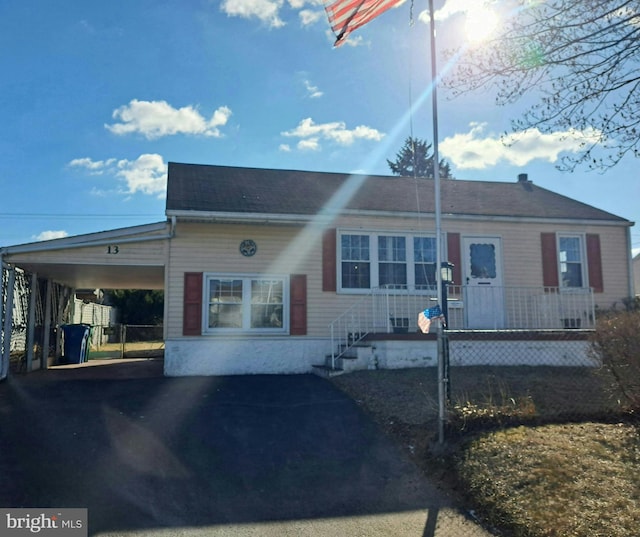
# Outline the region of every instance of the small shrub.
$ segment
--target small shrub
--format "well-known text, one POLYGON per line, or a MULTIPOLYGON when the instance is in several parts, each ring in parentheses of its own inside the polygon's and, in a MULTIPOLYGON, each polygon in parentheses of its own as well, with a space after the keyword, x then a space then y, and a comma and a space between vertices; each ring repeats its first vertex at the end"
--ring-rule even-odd
POLYGON ((613 310, 602 314, 598 319, 595 330, 591 338, 591 350, 599 358, 615 379, 630 409, 634 411, 640 410, 640 309, 633 307, 636 303, 627 305, 623 311, 617 311, 613 310))

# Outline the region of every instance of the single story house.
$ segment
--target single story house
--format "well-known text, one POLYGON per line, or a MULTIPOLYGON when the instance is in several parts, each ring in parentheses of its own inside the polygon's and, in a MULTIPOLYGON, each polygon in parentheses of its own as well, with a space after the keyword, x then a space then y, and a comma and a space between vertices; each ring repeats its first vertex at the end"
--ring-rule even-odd
MULTIPOLYGON (((436 250, 434 182, 428 179, 169 163, 165 222, 0 249, 4 269, 16 267, 71 288, 144 288, 165 290, 165 374, 176 375, 308 372, 355 335, 388 334, 390 338, 415 340, 417 313, 437 303, 435 295, 436 250)), ((448 287, 449 328, 476 330, 572 330, 593 328, 595 308, 604 308, 634 294, 630 239, 631 221, 539 187, 522 174, 512 182, 441 180, 442 247, 445 259, 453 265, 453 281, 448 287)), ((384 363, 385 356, 376 356, 376 363, 384 363)))

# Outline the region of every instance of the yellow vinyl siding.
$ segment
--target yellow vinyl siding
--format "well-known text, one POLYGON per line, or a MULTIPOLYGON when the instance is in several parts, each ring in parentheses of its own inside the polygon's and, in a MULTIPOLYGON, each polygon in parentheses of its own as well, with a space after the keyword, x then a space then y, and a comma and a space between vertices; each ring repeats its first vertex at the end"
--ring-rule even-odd
MULTIPOLYGON (((182 336, 184 272, 210 272, 244 274, 307 274, 307 335, 311 337, 327 337, 330 323, 361 297, 357 294, 322 292, 322 229, 308 233, 303 226, 263 224, 257 225, 210 223, 178 223, 175 236, 170 245, 168 280, 168 306, 167 329, 169 338, 182 336), (239 250, 240 241, 251 238, 257 245, 257 253, 251 257, 243 257, 239 250)), ((479 221, 475 219, 451 219, 443 218, 443 230, 466 236, 484 236, 499 237, 502 241, 504 282, 505 286, 542 286, 542 274, 540 232, 594 233, 600 235, 605 291, 594 296, 599 307, 608 307, 628 294, 628 265, 626 261, 626 227, 609 225, 551 224, 521 221, 479 221), (607 259, 620 260, 614 264, 607 263, 607 259)), ((434 235, 433 218, 408 218, 343 216, 328 226, 343 230, 369 232, 397 232, 420 235, 434 235)))

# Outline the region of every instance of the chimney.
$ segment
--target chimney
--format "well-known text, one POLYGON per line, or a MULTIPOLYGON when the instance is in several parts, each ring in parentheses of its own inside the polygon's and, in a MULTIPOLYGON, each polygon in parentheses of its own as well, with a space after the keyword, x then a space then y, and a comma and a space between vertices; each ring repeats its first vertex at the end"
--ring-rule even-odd
POLYGON ((528 179, 528 174, 526 173, 521 173, 520 175, 519 173, 517 178, 519 183, 530 183, 530 181, 528 179))

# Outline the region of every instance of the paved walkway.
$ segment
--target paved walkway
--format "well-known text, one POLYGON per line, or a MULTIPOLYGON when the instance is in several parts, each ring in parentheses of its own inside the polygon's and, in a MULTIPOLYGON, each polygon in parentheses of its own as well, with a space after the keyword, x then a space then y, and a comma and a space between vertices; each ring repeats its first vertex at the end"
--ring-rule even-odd
POLYGON ((115 362, 101 367, 70 367, 12 377, 0 384, 0 507, 87 507, 90 535, 110 536, 237 535, 275 536, 374 536, 379 535, 468 537, 486 534, 452 508, 447 501, 389 439, 385 437, 351 400, 324 380, 309 375, 169 378, 161 377, 161 362, 143 361, 115 362))

